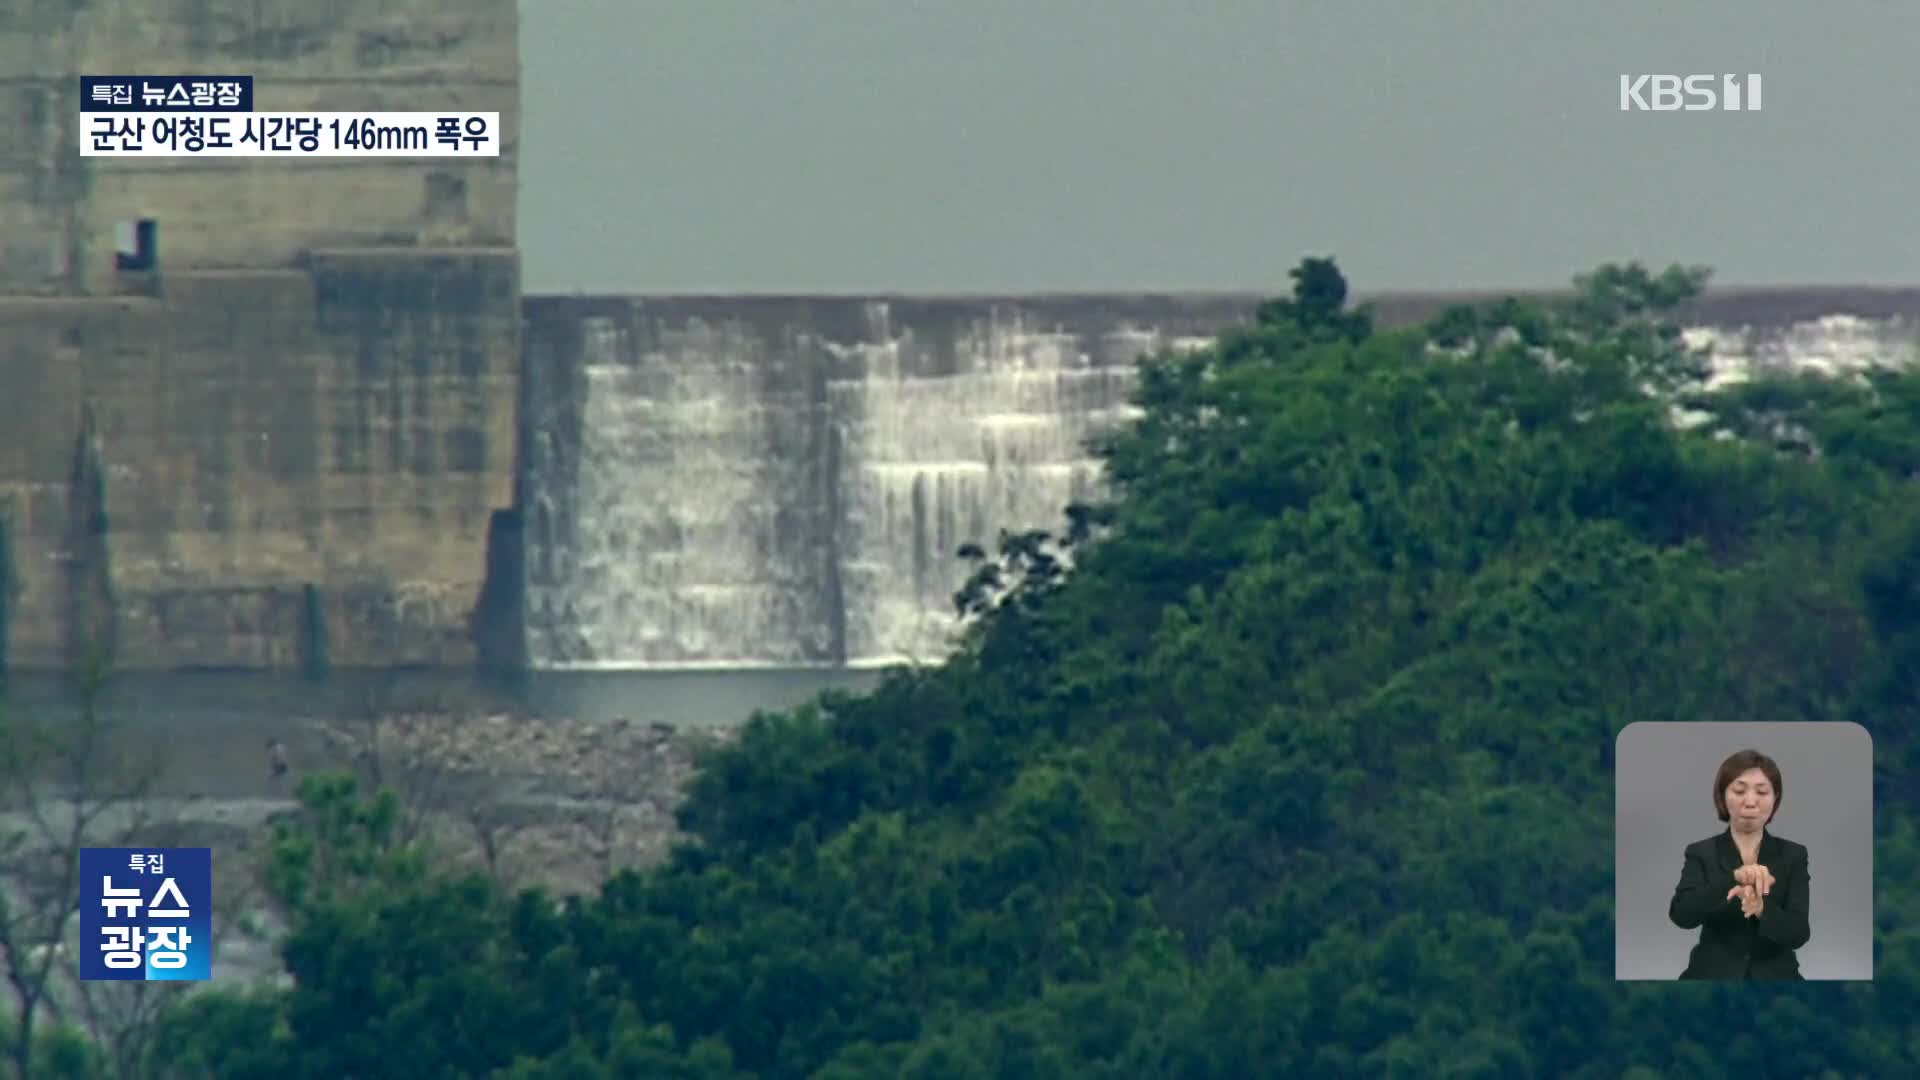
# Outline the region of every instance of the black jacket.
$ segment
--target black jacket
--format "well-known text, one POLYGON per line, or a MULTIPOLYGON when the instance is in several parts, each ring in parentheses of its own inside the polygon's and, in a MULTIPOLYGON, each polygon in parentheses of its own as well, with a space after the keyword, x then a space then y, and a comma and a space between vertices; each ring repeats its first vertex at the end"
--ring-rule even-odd
POLYGON ((1757 861, 1772 873, 1776 881, 1759 918, 1744 917, 1738 898, 1728 899, 1727 894, 1734 886, 1733 873, 1742 860, 1729 832, 1687 845, 1682 875, 1670 905, 1670 919, 1682 929, 1701 928, 1700 938, 1680 979, 1802 979, 1795 951, 1810 939, 1808 850, 1802 845, 1764 833, 1757 861))

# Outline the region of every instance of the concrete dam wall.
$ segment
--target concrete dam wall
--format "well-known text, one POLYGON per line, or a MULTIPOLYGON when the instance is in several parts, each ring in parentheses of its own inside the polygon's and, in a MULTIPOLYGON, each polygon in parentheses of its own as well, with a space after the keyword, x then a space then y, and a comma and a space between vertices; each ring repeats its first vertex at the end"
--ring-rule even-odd
MULTIPOLYGON (((521 298, 511 249, 312 249, 286 269, 165 270, 158 296, 0 296, 0 511, 10 516, 21 585, 11 620, 11 659, 20 668, 55 668, 67 660, 77 625, 109 608, 124 668, 297 668, 318 628, 338 666, 463 665, 479 657, 542 668, 824 667, 938 659, 950 646, 960 543, 1024 527, 1059 527, 1063 507, 1100 490, 1086 437, 1126 419, 1136 359, 1164 348, 1193 348, 1250 314, 1262 296, 521 298)), ((1852 366, 1908 356, 1920 317, 1920 290, 1807 290, 1719 292, 1687 316, 1735 374, 1758 365, 1852 366)), ((1375 297, 1383 323, 1404 325, 1466 296, 1375 297)))
POLYGON ((76 574, 103 575, 109 585, 118 663, 127 667, 296 667, 314 632, 306 606, 313 585, 331 663, 349 665, 464 663, 473 656, 466 620, 485 574, 483 539, 490 509, 510 503, 518 364, 517 261, 511 253, 431 256, 373 253, 315 253, 308 271, 172 274, 165 299, 83 300, 0 299, 0 502, 11 509, 14 560, 24 588, 13 606, 11 656, 21 668, 60 667, 79 636, 99 635, 101 627, 82 628, 76 574), (82 506, 85 458, 98 460, 102 507, 82 506))
MULTIPOLYGON (((1063 506, 1099 490, 1086 438, 1126 418, 1136 358, 1195 345, 1250 315, 1261 295, 522 298, 516 242, 519 4, 501 0, 92 0, 0 10, 0 511, 8 523, 18 592, 7 603, 9 660, 20 669, 57 669, 109 639, 122 668, 295 668, 320 652, 335 666, 464 665, 479 660, 544 667, 841 666, 939 658, 950 645, 958 544, 1017 528, 1058 526, 1063 506), (495 159, 82 158, 77 151, 81 75, 250 72, 260 110, 498 110, 504 149, 495 159), (123 232, 159 238, 131 267, 117 258, 123 232)), ((1905 351, 1920 317, 1920 290, 1792 289, 1718 292, 1688 317, 1729 354, 1728 373, 1771 363, 1848 365, 1905 351)), ((1376 297, 1382 322, 1398 326, 1473 296, 1376 297)))
POLYGON ((467 621, 485 576, 488 514, 512 503, 521 303, 514 224, 518 138, 517 2, 478 0, 452 8, 435 0, 92 0, 4 5, 0 17, 0 349, 0 513, 8 517, 19 590, 9 606, 10 662, 24 670, 62 667, 82 644, 113 639, 120 667, 288 667, 318 643, 335 665, 469 663, 475 651, 467 621), (503 121, 502 155, 487 159, 84 158, 77 153, 82 75, 252 73, 261 111, 499 110, 503 121), (118 256, 142 222, 158 243, 130 270, 118 256))
MULTIPOLYGON (((1059 528, 1064 506, 1099 491, 1099 467, 1085 449, 1088 437, 1126 419, 1136 360, 1164 349, 1192 348, 1251 315, 1262 295, 965 297, 530 298, 526 299, 521 510, 525 560, 525 659, 540 668, 661 668, 873 665, 944 656, 957 626, 950 599, 967 569, 954 555, 962 541, 992 542, 999 529, 1059 528)), ((1717 292, 1686 314, 1696 343, 1715 345, 1722 379, 1772 365, 1842 368, 1909 357, 1920 316, 1920 290, 1796 289, 1717 292)), ((1382 324, 1407 325, 1476 295, 1418 294, 1372 298, 1382 324)))

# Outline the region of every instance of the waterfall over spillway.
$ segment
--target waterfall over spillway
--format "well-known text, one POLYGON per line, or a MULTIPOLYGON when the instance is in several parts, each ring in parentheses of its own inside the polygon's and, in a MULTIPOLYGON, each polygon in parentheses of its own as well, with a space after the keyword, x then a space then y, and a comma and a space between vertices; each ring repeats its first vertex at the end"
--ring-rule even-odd
MULTIPOLYGON (((713 299, 576 303, 563 318, 529 320, 522 501, 527 521, 527 653, 537 668, 685 668, 870 666, 906 660, 938 661, 950 651, 958 625, 951 599, 969 569, 955 553, 968 540, 991 546, 1001 529, 1062 528, 1064 507, 1100 495, 1100 466, 1087 449, 1088 438, 1126 420, 1139 357, 1198 345, 1249 314, 1247 301, 1196 309, 1159 297, 1153 314, 1062 308, 1040 314, 1015 302, 713 299)), ((1704 327, 1688 332, 1692 344, 1714 347, 1716 384, 1781 367, 1840 371, 1912 359, 1913 330, 1900 320, 1832 316, 1770 327, 1704 327)))
POLYGON ((1750 328, 1694 328, 1685 333, 1687 343, 1696 348, 1711 348, 1713 359, 1709 385, 1717 387, 1743 381, 1758 375, 1800 370, 1828 375, 1855 374, 1876 366, 1908 366, 1917 358, 1913 328, 1902 320, 1872 320, 1850 315, 1832 315, 1768 332, 1756 332, 1750 328))
POLYGON ((896 323, 893 305, 843 302, 833 311, 789 311, 775 328, 721 319, 660 320, 633 306, 579 318, 562 334, 529 340, 526 502, 528 653, 535 666, 643 668, 866 666, 945 657, 959 626, 951 599, 970 569, 956 554, 968 540, 992 546, 1001 529, 1062 528, 1066 506, 1098 496, 1100 469, 1087 440, 1129 416, 1136 360, 1152 351, 1191 346, 1204 338, 1124 327, 1088 332, 1036 325, 1018 311, 990 306, 896 323))
POLYGON ((574 491, 578 531, 567 549, 566 586, 552 594, 546 625, 572 638, 548 643, 548 656, 589 663, 638 659, 678 666, 740 659, 739 642, 771 642, 774 650, 758 658, 775 663, 801 662, 825 654, 822 629, 801 588, 811 579, 806 537, 789 518, 779 497, 780 469, 763 437, 770 407, 756 391, 751 371, 735 365, 687 365, 677 373, 609 365, 589 367, 579 470, 574 491))
POLYGON ((1119 348, 1127 363, 1102 366, 1081 353, 1071 335, 1027 333, 1017 326, 989 326, 959 340, 960 371, 927 377, 903 370, 897 346, 874 351, 863 378, 837 381, 831 390, 839 439, 839 550, 848 661, 856 664, 918 659, 936 660, 948 653, 957 624, 952 598, 968 570, 955 555, 961 544, 973 540, 990 547, 1000 529, 1061 528, 1065 506, 1098 495, 1100 467, 1086 449, 1089 437, 1125 419, 1134 376, 1131 359, 1153 343, 1149 337, 1119 348))
POLYGON ((638 348, 630 325, 595 316, 580 325, 579 357, 549 356, 553 378, 530 378, 528 609, 529 658, 538 667, 810 666, 835 662, 828 597, 817 588, 832 553, 822 472, 825 407, 741 333, 698 330, 662 348, 638 348))

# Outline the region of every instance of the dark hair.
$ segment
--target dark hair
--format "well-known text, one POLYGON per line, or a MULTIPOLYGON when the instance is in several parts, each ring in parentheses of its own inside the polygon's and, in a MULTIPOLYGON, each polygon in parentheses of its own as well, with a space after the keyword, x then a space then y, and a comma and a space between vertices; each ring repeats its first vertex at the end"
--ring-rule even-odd
POLYGON ((1775 799, 1773 812, 1768 816, 1769 823, 1777 813, 1783 794, 1783 786, 1780 769, 1773 759, 1753 749, 1746 749, 1731 755, 1719 767, 1714 782, 1714 803, 1717 816, 1723 822, 1729 822, 1730 818, 1725 805, 1725 791, 1734 779, 1750 769, 1760 769, 1772 785, 1775 799))

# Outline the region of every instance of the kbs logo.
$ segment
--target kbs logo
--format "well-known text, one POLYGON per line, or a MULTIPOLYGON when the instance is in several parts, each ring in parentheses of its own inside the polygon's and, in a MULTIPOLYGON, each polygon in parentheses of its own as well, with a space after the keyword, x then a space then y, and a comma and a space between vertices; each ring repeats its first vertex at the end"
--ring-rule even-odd
POLYGON ((1762 106, 1762 77, 1758 74, 1740 75, 1623 75, 1619 76, 1620 111, 1760 111, 1762 106))

